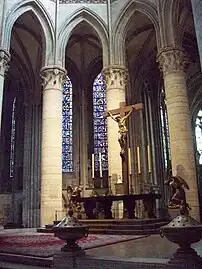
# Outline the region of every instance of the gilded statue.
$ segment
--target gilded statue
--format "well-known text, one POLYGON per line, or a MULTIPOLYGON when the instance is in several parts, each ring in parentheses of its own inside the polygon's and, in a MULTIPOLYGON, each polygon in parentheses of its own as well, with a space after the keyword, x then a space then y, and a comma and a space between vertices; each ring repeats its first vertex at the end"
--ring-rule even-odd
POLYGON ((118 134, 119 134, 118 141, 120 145, 121 149, 120 156, 123 157, 125 152, 126 146, 126 141, 128 130, 126 125, 126 121, 128 117, 129 117, 133 110, 133 107, 126 115, 122 117, 121 115, 115 116, 109 111, 108 112, 109 116, 115 121, 118 123, 118 129, 119 127, 118 134))
POLYGON ((79 203, 79 198, 81 198, 81 193, 83 188, 81 186, 77 186, 73 188, 70 184, 67 188, 67 200, 65 196, 65 200, 66 202, 65 206, 66 208, 71 209, 76 213, 77 213, 77 218, 81 218, 81 216, 83 212, 83 205, 80 201, 79 203))

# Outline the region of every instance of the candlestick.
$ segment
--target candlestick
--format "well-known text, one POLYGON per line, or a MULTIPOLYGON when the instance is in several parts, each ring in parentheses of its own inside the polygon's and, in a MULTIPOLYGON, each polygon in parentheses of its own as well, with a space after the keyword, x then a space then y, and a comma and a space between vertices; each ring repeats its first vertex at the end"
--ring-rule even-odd
POLYGON ((137 162, 138 170, 138 174, 142 173, 141 172, 141 168, 140 159, 140 149, 141 148, 137 147, 137 162))
POLYGON ((102 155, 100 151, 99 154, 99 159, 100 173, 100 178, 102 178, 102 155))
POLYGON ((148 162, 148 172, 151 173, 151 160, 150 149, 150 145, 147 146, 148 162))
POLYGON ((94 178, 94 154, 92 154, 92 178, 94 178))
POLYGON ((131 152, 129 147, 128 150, 128 172, 130 176, 132 174, 131 170, 132 172, 131 167, 131 152))

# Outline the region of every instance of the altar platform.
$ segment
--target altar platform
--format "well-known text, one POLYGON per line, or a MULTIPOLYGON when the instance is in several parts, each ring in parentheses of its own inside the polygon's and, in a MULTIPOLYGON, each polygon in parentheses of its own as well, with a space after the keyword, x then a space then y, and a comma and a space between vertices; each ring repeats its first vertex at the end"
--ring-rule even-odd
MULTIPOLYGON (((81 223, 89 227, 89 230, 90 234, 94 234, 123 235, 144 235, 159 234, 160 228, 162 226, 167 224, 168 220, 167 219, 159 218, 154 218, 152 219, 91 219, 79 220, 81 223)), ((46 225, 43 227, 37 228, 38 233, 39 232, 46 233, 51 233, 54 223, 46 225)), ((59 221, 58 220, 55 224, 59 223, 59 221)))

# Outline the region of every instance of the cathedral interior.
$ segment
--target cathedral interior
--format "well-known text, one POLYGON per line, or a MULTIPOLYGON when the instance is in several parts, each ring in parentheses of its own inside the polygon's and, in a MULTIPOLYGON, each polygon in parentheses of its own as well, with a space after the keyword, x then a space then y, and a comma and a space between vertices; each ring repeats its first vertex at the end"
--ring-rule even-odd
POLYGON ((25 227, 36 227, 52 221, 56 210, 60 211, 64 209, 64 196, 69 185, 82 187, 82 196, 88 197, 94 188, 111 188, 116 195, 116 185, 123 183, 117 124, 109 117, 103 117, 104 112, 120 108, 120 102, 129 105, 143 103, 143 109, 133 111, 127 121, 128 137, 127 144, 130 154, 128 158, 129 166, 129 184, 131 193, 147 193, 151 187, 163 196, 158 208, 168 205, 168 193, 164 185, 165 175, 179 173, 188 183, 190 190, 187 195, 194 216, 200 219, 202 190, 202 99, 201 84, 202 80, 200 48, 202 40, 195 1, 187 0, 144 0, 140 1, 132 0, 72 0, 53 1, 49 0, 21 1, 4 1, 0 6, 0 164, 0 220, 2 225, 12 222, 21 224, 25 227))

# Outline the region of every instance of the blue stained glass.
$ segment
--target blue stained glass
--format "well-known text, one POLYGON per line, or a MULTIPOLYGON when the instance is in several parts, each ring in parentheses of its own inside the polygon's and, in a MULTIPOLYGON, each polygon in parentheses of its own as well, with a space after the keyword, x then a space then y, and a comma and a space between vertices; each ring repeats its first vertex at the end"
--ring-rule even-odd
POLYGON ((65 83, 64 82, 63 93, 62 114, 62 171, 65 172, 71 172, 73 171, 73 167, 72 146, 72 84, 70 79, 67 75, 67 79, 65 83))
POLYGON ((10 153, 10 178, 12 178, 14 174, 14 170, 15 148, 15 144, 16 128, 16 98, 14 98, 12 106, 12 115, 11 132, 11 142, 10 146, 11 144, 10 153))
POLYGON ((163 88, 161 95, 161 102, 160 109, 161 123, 162 133, 163 145, 164 155, 165 167, 168 169, 170 169, 169 165, 171 158, 170 145, 169 130, 168 121, 168 117, 166 105, 166 102, 164 89, 163 88))
POLYGON ((102 154, 102 170, 104 171, 108 170, 108 153, 107 132, 107 121, 103 116, 103 114, 106 110, 106 91, 105 87, 101 73, 96 77, 96 78, 93 85, 93 114, 94 136, 94 143, 95 165, 95 171, 99 171, 99 152, 103 153, 102 154))
POLYGON ((196 118, 195 123, 195 131, 196 145, 197 153, 196 151, 196 156, 197 164, 202 164, 202 110, 199 110, 199 111, 196 118))

